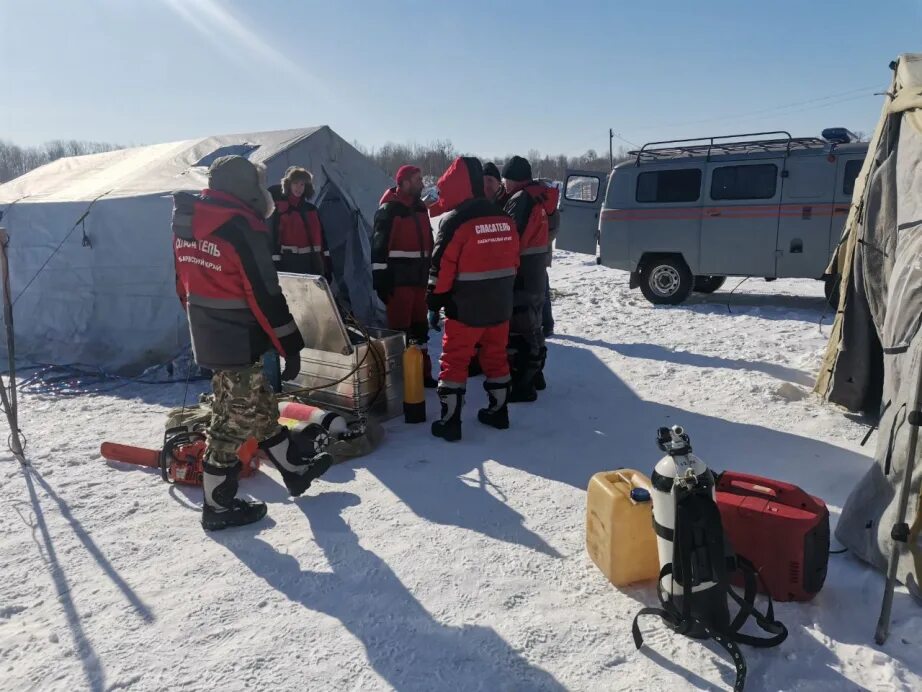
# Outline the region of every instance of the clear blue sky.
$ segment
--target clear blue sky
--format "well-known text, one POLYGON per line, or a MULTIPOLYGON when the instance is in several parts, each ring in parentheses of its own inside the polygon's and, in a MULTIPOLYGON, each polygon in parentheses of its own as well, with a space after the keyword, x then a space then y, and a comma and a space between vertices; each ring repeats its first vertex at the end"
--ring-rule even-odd
POLYGON ((872 130, 882 99, 870 94, 887 86, 889 61, 901 52, 922 51, 922 0, 632 1, 485 2, 307 0, 0 0, 0 138, 23 144, 70 138, 140 144, 216 134, 329 124, 346 138, 374 147, 384 143, 449 139, 462 150, 488 155, 527 151, 578 154, 590 148, 605 151, 609 126, 631 141, 786 128, 796 135, 814 135, 827 125, 872 130))

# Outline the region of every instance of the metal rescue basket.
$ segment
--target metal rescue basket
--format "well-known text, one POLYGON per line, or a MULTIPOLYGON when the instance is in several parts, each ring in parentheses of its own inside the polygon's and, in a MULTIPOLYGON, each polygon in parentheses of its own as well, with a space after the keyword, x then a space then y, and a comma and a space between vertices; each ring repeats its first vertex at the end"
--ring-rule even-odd
POLYGON ((318 406, 338 410, 360 419, 387 420, 403 413, 403 376, 402 357, 405 350, 405 334, 397 331, 344 323, 326 280, 320 276, 280 273, 279 280, 290 310, 305 342, 301 355, 301 372, 294 380, 283 384, 283 391, 292 392, 318 406))

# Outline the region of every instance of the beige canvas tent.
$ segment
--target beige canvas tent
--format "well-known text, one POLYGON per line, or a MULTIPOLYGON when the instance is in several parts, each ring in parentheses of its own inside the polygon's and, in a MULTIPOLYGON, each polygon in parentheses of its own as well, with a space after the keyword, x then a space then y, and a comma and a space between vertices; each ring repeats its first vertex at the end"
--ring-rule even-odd
POLYGON ((0 224, 8 230, 12 294, 15 301, 18 355, 33 362, 86 365, 130 371, 168 359, 188 344, 188 330, 175 291, 170 224, 172 205, 171 193, 178 190, 198 191, 207 186, 207 167, 218 156, 237 153, 266 166, 269 182, 278 181, 289 165, 301 165, 314 173, 317 204, 333 258, 336 299, 371 327, 383 321, 383 310, 373 291, 370 267, 370 235, 379 196, 392 183, 382 170, 325 125, 304 129, 218 136, 61 159, 0 186, 0 224))
MULTIPOLYGON (((898 520, 898 492, 904 482, 910 483, 910 497, 917 498, 922 477, 922 464, 916 463, 911 475, 909 414, 922 367, 922 159, 922 54, 905 54, 891 64, 892 78, 863 168, 856 182, 853 205, 837 259, 841 275, 839 308, 816 390, 830 400, 854 410, 866 410, 881 414, 875 465, 853 490, 842 511, 836 530, 836 537, 857 556, 884 570, 893 542, 890 531, 898 520)), ((921 552, 917 549, 903 553, 896 576, 905 583, 914 573, 912 555, 921 552)), ((918 515, 917 502, 911 502, 906 520, 911 524, 918 515)))
POLYGON ((887 280, 893 266, 895 244, 898 236, 896 202, 901 189, 901 203, 906 204, 913 198, 922 200, 922 190, 906 189, 907 153, 899 154, 899 140, 904 120, 911 127, 918 128, 922 120, 918 110, 922 104, 922 54, 904 54, 891 64, 892 78, 884 100, 881 116, 870 143, 867 158, 855 183, 852 206, 838 250, 828 271, 840 275, 839 305, 824 359, 817 378, 815 391, 830 401, 851 410, 876 414, 880 405, 883 386, 883 359, 881 336, 887 311, 887 280), (898 179, 898 159, 902 159, 904 177, 898 179))

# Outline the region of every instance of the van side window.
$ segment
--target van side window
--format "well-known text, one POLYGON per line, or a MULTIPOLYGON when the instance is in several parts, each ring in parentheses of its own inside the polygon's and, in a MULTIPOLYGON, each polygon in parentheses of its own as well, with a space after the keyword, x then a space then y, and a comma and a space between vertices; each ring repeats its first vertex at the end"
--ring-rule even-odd
POLYGON ((642 173, 637 178, 636 201, 640 203, 669 203, 696 202, 700 196, 702 173, 699 168, 653 171, 642 173))
POLYGON ((565 193, 565 197, 567 200, 592 203, 597 200, 600 186, 600 179, 592 176, 576 175, 572 175, 567 178, 565 193))
POLYGON ((848 195, 853 195, 855 184, 857 177, 860 172, 863 162, 861 159, 857 159, 846 162, 844 171, 843 194, 848 195))
POLYGON ((778 169, 775 164, 763 164, 759 165, 729 166, 715 168, 712 175, 711 194, 711 200, 734 200, 769 199, 775 196, 777 187, 778 169))

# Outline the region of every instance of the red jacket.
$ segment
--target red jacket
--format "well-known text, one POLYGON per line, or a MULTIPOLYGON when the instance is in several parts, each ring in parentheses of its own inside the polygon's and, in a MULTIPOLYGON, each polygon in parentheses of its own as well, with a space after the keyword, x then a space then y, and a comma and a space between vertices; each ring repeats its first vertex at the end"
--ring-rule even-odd
POLYGON ((499 324, 510 319, 513 307, 513 287, 519 260, 519 238, 514 223, 499 207, 484 197, 482 167, 479 159, 463 157, 455 160, 438 182, 440 210, 446 214, 441 220, 432 261, 429 283, 430 305, 445 307, 447 316, 470 326, 480 327, 499 324))
POLYGON ((275 268, 272 263, 267 225, 247 206, 228 193, 207 189, 199 195, 182 192, 174 194, 173 226, 177 293, 187 311, 196 363, 211 369, 238 369, 253 364, 271 345, 284 355, 283 340, 293 349, 302 346, 299 333, 280 288, 275 268))
POLYGON ((276 208, 271 218, 271 225, 273 241, 273 259, 279 271, 295 273, 321 275, 331 280, 331 264, 329 251, 316 206, 301 197, 291 195, 283 196, 280 186, 273 186, 270 190, 275 201, 276 208))
POLYGON ((419 200, 410 199, 400 194, 394 187, 384 193, 374 219, 374 230, 372 242, 372 263, 374 286, 379 293, 386 295, 396 286, 414 286, 422 288, 426 287, 433 246, 433 238, 428 213, 424 204, 419 200))

